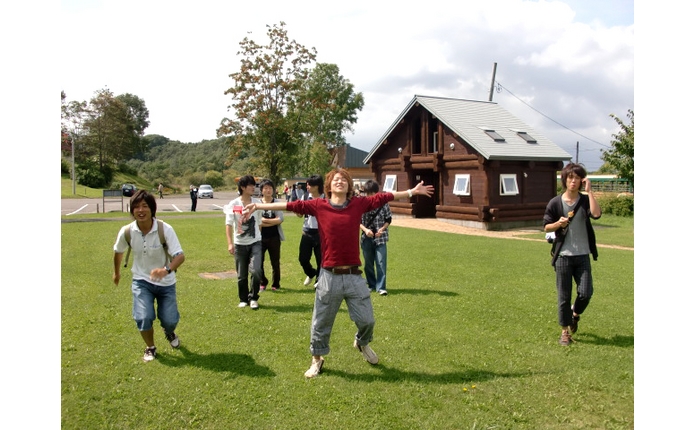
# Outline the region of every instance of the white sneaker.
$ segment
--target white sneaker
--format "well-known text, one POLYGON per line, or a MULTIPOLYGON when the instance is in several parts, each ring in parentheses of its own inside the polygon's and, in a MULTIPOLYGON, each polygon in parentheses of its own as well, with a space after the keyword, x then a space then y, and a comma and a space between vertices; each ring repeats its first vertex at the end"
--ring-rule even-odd
POLYGON ((360 346, 356 339, 354 342, 354 347, 359 350, 362 354, 366 361, 373 365, 378 364, 378 357, 375 352, 371 349, 369 345, 360 346))
POLYGON ((250 303, 250 308, 254 310, 257 310, 259 307, 258 302, 254 300, 251 300, 250 303))
POLYGON ((147 347, 144 352, 143 361, 148 362, 152 361, 155 359, 156 355, 156 347, 147 347))
POLYGON ((304 286, 308 286, 311 282, 312 278, 307 276, 303 284, 304 286))
POLYGON ((240 302, 238 305, 239 308, 243 308, 247 306, 248 304, 245 302, 240 302))
POLYGON ((322 356, 320 359, 316 360, 316 359, 312 357, 312 363, 309 369, 305 372, 304 376, 307 378, 312 378, 318 375, 321 371, 325 360, 324 360, 322 356))

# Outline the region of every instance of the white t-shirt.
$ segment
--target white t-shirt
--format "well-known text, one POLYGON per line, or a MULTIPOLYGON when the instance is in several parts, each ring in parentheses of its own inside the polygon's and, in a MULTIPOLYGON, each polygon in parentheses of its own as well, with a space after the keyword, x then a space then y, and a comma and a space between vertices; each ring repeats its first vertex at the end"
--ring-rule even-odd
MULTIPOLYGON (((145 236, 138 227, 136 221, 122 227, 119 232, 113 248, 115 253, 123 253, 127 251, 128 245, 125 236, 126 229, 131 228, 131 249, 132 260, 131 271, 134 279, 141 279, 160 286, 168 286, 176 283, 176 276, 174 270, 159 281, 150 280, 150 274, 153 269, 165 267, 166 261, 166 255, 159 238, 157 218, 153 218, 153 227, 145 236)), ((169 255, 173 257, 183 252, 180 243, 174 230, 169 224, 163 221, 164 235, 169 255)))
MULTIPOLYGON (((243 223, 241 221, 241 213, 244 207, 240 196, 229 203, 230 204, 224 206, 224 212, 226 215, 226 225, 232 226, 234 245, 250 245, 262 239, 260 230, 261 220, 261 211, 255 211, 250 218, 243 223)), ((252 198, 251 203, 262 203, 259 199, 252 198)))

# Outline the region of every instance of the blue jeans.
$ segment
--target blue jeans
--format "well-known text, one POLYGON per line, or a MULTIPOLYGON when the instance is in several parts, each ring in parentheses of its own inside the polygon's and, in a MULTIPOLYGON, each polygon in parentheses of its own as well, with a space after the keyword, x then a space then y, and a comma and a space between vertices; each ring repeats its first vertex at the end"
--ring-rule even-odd
POLYGON ((361 245, 364 261, 364 270, 367 283, 370 289, 374 291, 386 291, 387 250, 386 243, 380 245, 376 245, 374 239, 370 238, 365 238, 361 240, 361 245))
POLYGON ((157 308, 156 315, 159 319, 161 325, 164 329, 166 333, 173 333, 179 321, 180 315, 178 311, 176 296, 176 283, 169 286, 158 286, 141 279, 136 280, 134 279, 131 286, 133 301, 133 308, 132 313, 139 331, 146 331, 153 328, 153 322, 155 318, 155 309, 154 302, 157 301, 157 308))

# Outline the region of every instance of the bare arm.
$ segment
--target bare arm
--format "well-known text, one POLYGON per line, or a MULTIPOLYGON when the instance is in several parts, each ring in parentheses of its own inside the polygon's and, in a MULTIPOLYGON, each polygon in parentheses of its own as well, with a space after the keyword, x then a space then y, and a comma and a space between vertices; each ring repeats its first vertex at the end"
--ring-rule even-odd
POLYGON ((424 195, 430 197, 434 194, 434 185, 424 185, 424 181, 420 181, 415 187, 409 190, 403 191, 392 192, 395 200, 403 198, 409 198, 415 195, 424 195))
POLYGON ((123 253, 116 253, 115 251, 113 260, 114 266, 113 281, 115 285, 118 285, 120 280, 120 269, 123 257, 123 253))
POLYGON ((589 198, 590 206, 590 211, 593 218, 598 218, 602 215, 602 211, 600 205, 594 196, 591 187, 591 182, 589 178, 584 178, 582 182, 583 182, 585 190, 589 198))

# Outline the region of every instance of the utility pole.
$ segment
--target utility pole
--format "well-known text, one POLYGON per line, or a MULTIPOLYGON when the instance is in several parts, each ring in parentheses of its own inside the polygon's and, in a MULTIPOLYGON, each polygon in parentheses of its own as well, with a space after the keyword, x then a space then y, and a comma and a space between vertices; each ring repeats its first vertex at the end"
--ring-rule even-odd
POLYGON ((576 150, 575 163, 578 164, 579 162, 579 141, 577 141, 576 146, 576 150))
POLYGON ((497 64, 495 61, 493 68, 492 78, 490 90, 489 95, 489 101, 492 101, 493 99, 494 88, 495 82, 496 72, 497 64))

